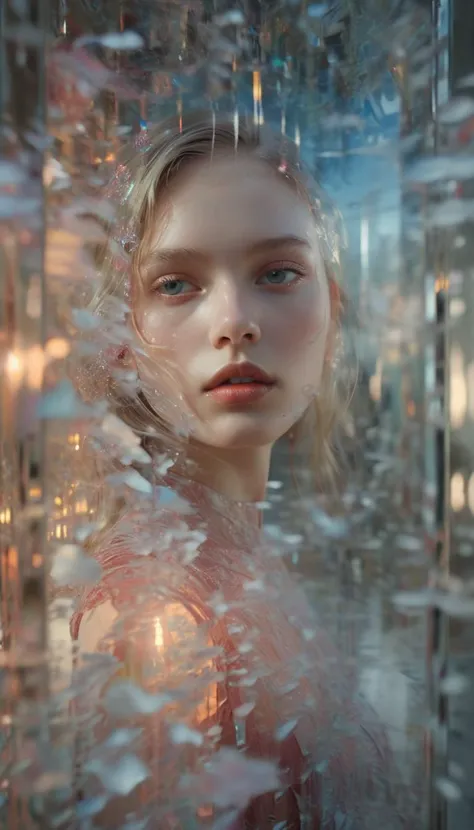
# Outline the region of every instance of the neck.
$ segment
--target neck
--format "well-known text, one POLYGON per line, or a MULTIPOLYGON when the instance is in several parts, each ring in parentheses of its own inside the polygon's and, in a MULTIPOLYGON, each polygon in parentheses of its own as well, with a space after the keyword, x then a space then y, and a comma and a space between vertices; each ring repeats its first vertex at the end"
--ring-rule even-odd
POLYGON ((187 458, 181 473, 235 501, 254 502, 262 501, 265 496, 269 473, 271 452, 271 446, 254 448, 243 448, 227 450, 192 443, 189 447, 187 458))

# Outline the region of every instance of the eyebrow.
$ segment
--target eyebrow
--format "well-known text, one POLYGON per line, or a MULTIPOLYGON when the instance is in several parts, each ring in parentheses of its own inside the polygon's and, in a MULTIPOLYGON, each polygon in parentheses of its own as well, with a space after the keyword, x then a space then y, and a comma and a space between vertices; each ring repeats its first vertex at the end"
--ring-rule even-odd
MULTIPOLYGON (((152 250, 145 260, 145 264, 149 266, 155 263, 168 263, 179 259, 183 260, 188 259, 208 259, 208 254, 201 250, 194 248, 156 248, 152 250)), ((308 240, 294 235, 284 235, 286 236, 273 237, 259 240, 244 249, 247 254, 263 253, 276 247, 290 246, 310 250, 311 246, 308 240)))

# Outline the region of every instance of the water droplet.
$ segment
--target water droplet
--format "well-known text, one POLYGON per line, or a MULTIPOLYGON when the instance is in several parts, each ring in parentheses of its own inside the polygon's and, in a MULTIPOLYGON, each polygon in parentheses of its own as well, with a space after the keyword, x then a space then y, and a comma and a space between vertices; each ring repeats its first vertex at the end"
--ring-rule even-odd
POLYGON ((97 561, 86 555, 78 545, 67 544, 60 547, 54 555, 51 573, 52 579, 60 586, 76 586, 95 583, 100 579, 102 573, 102 569, 97 561))
POLYGON ((451 801, 456 801, 460 799, 462 795, 462 792, 459 786, 454 782, 447 778, 437 778, 436 787, 441 794, 446 800, 451 801))
POLYGON ((143 714, 148 715, 159 711, 173 699, 168 695, 159 693, 155 695, 146 692, 131 681, 119 681, 111 686, 106 695, 104 702, 105 706, 109 712, 117 717, 129 717, 135 714, 143 714))
POLYGON ((198 747, 203 744, 203 735, 199 732, 186 726, 185 724, 173 724, 170 728, 170 735, 174 744, 190 744, 198 747))
POLYGON ((238 707, 234 710, 237 717, 241 718, 245 718, 252 712, 255 707, 255 702, 249 702, 244 704, 243 704, 238 707))
POLYGON ((275 733, 275 737, 277 741, 283 741, 293 732, 296 727, 298 723, 298 719, 292 719, 287 722, 278 728, 275 733))
POLYGON ((108 791, 115 794, 125 796, 132 792, 135 787, 142 783, 149 777, 149 772, 147 768, 139 758, 133 754, 126 754, 119 759, 115 764, 106 763, 99 760, 93 760, 85 765, 86 770, 96 775, 108 791))

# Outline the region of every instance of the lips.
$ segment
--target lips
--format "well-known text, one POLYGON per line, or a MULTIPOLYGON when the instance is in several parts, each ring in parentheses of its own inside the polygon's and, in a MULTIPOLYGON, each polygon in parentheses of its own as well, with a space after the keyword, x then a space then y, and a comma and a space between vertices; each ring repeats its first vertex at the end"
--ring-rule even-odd
POLYGON ((273 386, 276 380, 270 376, 259 367, 250 363, 238 363, 236 364, 229 364, 214 375, 204 388, 205 393, 211 391, 219 387, 228 385, 237 386, 242 382, 260 384, 267 386, 273 386))

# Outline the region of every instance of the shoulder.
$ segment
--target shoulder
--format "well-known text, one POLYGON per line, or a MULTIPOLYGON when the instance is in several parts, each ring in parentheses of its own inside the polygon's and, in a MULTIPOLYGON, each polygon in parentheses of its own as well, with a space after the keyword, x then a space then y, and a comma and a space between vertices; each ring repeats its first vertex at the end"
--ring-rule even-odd
POLYGON ((178 643, 196 639, 207 629, 198 610, 178 596, 149 598, 131 594, 128 603, 115 604, 112 599, 105 599, 82 613, 77 625, 77 638, 81 652, 92 652, 104 649, 104 644, 121 638, 137 644, 146 642, 149 646, 153 645, 159 651, 178 643))
POLYGON ((77 630, 77 638, 80 652, 85 653, 93 653, 97 651, 100 643, 104 638, 111 634, 115 623, 118 617, 118 613, 111 600, 105 600, 90 610, 84 612, 78 621, 77 630))

